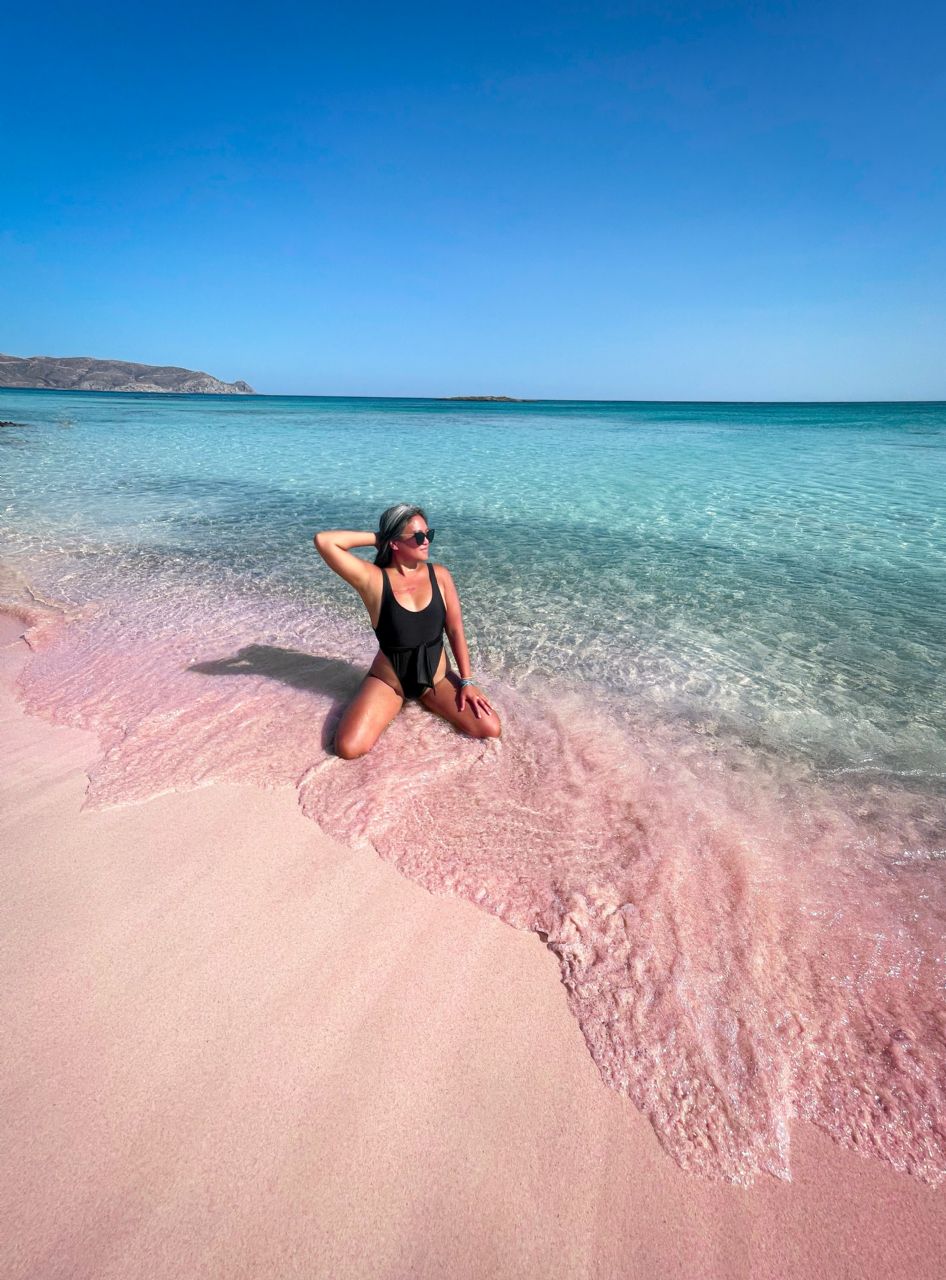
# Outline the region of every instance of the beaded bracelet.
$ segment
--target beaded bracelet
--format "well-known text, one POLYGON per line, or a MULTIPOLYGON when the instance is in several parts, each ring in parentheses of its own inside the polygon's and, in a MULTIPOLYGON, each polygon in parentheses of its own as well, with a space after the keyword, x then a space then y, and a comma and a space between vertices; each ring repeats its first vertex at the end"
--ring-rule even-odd
POLYGON ((462 688, 475 683, 475 681, 471 678, 461 678, 459 681, 459 686, 462 688))

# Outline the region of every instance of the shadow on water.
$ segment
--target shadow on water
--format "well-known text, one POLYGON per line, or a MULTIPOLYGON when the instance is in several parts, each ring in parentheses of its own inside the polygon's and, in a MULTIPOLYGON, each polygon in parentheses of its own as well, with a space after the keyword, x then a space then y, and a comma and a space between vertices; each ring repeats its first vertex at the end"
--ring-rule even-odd
POLYGON ((365 674, 365 670, 343 660, 316 656, 299 650, 251 643, 231 656, 192 664, 187 670, 207 675, 226 676, 242 675, 261 676, 278 681, 305 692, 315 692, 332 697, 332 705, 323 725, 322 746, 327 751, 332 749, 337 723, 345 707, 355 694, 365 674))

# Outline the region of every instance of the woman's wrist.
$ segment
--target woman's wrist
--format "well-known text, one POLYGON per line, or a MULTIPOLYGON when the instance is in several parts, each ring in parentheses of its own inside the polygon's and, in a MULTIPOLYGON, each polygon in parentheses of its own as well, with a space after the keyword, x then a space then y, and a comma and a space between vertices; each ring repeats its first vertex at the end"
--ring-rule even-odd
POLYGON ((474 684, 475 682, 472 677, 459 677, 459 686, 462 688, 474 684))

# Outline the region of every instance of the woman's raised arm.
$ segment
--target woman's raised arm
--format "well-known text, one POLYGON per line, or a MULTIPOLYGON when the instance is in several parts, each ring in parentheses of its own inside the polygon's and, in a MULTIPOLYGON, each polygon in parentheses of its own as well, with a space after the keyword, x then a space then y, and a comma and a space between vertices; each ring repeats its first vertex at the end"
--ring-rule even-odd
POLYGON ((364 546, 377 547, 376 533, 341 530, 329 530, 315 533, 313 540, 316 548, 329 567, 361 593, 369 586, 374 566, 351 554, 350 548, 364 546))

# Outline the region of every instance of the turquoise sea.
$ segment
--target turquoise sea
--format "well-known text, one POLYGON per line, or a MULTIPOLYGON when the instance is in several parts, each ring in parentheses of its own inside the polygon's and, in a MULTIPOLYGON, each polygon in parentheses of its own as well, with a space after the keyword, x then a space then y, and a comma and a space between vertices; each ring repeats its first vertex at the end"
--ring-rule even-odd
POLYGON ((3 429, 2 534, 8 556, 61 546, 102 572, 228 575, 361 616, 361 602, 312 557, 311 532, 324 527, 373 528, 381 510, 395 500, 421 502, 438 531, 435 552, 458 578, 480 675, 592 684, 668 715, 714 722, 749 739, 803 752, 823 766, 902 771, 941 780, 946 772, 946 404, 720 405, 550 402, 509 406, 402 400, 194 397, 7 392, 0 396, 2 416, 25 424, 3 429))
POLYGON ((98 731, 104 759, 90 782, 90 803, 132 803, 162 790, 232 777, 297 788, 304 810, 341 839, 366 842, 435 892, 463 894, 518 927, 535 929, 559 955, 568 998, 605 1080, 635 1099, 675 1160, 709 1175, 747 1180, 760 1170, 788 1176, 791 1119, 800 1117, 931 1182, 946 1172, 942 1070, 946 947, 946 404, 461 403, 436 400, 177 396, 0 391, 0 547, 7 608, 34 626, 34 655, 21 689, 33 711, 98 731), (340 762, 330 752, 332 727, 374 653, 365 607, 313 552, 316 529, 375 529, 380 512, 396 500, 421 504, 437 532, 431 555, 451 569, 460 593, 475 674, 505 722, 501 743, 469 745, 417 707, 408 707, 364 761, 340 762), (454 820, 433 819, 438 795, 454 820), (408 761, 392 785, 391 762, 408 761))

